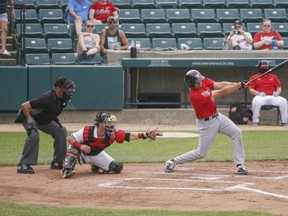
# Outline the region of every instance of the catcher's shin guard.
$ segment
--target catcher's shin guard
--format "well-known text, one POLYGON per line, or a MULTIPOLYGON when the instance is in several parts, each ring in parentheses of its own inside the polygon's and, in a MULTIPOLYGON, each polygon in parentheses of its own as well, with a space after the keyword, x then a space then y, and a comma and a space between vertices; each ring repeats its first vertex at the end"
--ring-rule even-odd
POLYGON ((75 175, 75 171, 74 171, 77 160, 80 154, 80 152, 79 150, 74 148, 75 147, 71 147, 67 152, 63 165, 63 168, 61 173, 63 178, 69 178, 75 175))
POLYGON ((121 173, 121 172, 123 168, 123 163, 119 162, 114 160, 114 161, 111 162, 109 166, 109 171, 108 169, 107 173, 112 174, 116 174, 121 173))

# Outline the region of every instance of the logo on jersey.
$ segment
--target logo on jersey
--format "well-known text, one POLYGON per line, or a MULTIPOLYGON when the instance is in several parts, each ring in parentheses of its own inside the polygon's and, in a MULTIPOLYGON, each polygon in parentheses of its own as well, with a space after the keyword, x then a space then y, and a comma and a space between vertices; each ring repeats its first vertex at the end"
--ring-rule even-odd
POLYGON ((209 96, 211 92, 210 93, 210 89, 207 90, 202 92, 201 95, 205 97, 208 97, 209 96))

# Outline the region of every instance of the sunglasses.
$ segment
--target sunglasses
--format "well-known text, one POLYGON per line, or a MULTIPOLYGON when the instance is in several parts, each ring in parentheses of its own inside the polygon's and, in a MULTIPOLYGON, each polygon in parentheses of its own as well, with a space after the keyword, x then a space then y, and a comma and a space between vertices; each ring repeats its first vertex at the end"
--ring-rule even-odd
POLYGON ((92 25, 86 25, 86 27, 91 28, 95 27, 92 25))
POLYGON ((262 26, 266 27, 270 27, 272 25, 267 25, 269 24, 265 25, 262 26))
POLYGON ((235 26, 235 29, 240 29, 242 27, 240 26, 235 26))
POLYGON ((113 21, 110 21, 109 24, 115 24, 117 22, 113 21))

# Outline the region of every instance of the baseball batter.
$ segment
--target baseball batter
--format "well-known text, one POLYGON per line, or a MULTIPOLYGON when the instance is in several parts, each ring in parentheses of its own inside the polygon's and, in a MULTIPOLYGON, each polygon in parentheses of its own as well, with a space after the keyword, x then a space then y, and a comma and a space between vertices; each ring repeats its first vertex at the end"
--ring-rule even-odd
POLYGON ((110 114, 105 112, 101 112, 96 115, 95 125, 91 126, 86 126, 78 131, 67 137, 67 140, 71 145, 67 152, 63 167, 62 174, 63 178, 68 178, 72 177, 75 173, 74 169, 78 159, 82 159, 86 163, 91 165, 92 172, 101 173, 109 173, 113 174, 120 173, 123 168, 123 164, 115 160, 103 150, 111 145, 116 141, 118 143, 122 143, 125 141, 129 142, 130 140, 143 139, 149 138, 153 140, 158 136, 162 136, 162 134, 156 130, 147 130, 146 132, 142 133, 133 132, 129 133, 122 130, 117 130, 115 126, 117 121, 116 116, 110 114))
POLYGON ((252 107, 253 115, 252 119, 253 125, 257 126, 259 124, 260 120, 259 121, 261 107, 264 105, 271 105, 278 106, 280 111, 281 116, 281 120, 282 126, 287 126, 287 100, 283 97, 280 96, 282 90, 280 81, 276 75, 269 73, 265 75, 258 78, 257 77, 264 73, 270 69, 270 63, 266 60, 260 60, 258 67, 258 73, 252 76, 249 80, 253 80, 256 78, 256 80, 250 83, 248 86, 249 91, 254 97, 252 101, 252 107))
POLYGON ((224 81, 220 82, 216 82, 203 76, 196 70, 189 70, 185 76, 185 80, 190 90, 190 100, 195 112, 197 119, 196 123, 199 130, 199 135, 198 148, 166 161, 165 172, 172 172, 176 164, 181 164, 194 161, 202 158, 206 156, 218 132, 229 136, 232 140, 234 148, 234 155, 235 163, 237 167, 236 172, 238 174, 247 175, 248 173, 244 166, 245 157, 241 130, 227 117, 218 112, 216 104, 214 100, 217 98, 230 94, 245 86, 245 82, 233 83, 224 81))

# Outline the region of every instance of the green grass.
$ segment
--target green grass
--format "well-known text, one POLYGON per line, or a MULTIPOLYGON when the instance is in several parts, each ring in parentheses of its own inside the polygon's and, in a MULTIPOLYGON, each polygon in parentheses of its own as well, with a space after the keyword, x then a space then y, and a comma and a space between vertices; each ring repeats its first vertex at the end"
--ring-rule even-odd
MULTIPOLYGON (((105 150, 114 158, 125 163, 147 163, 164 162, 170 158, 191 150, 197 147, 198 138, 162 138, 152 142, 145 140, 130 141, 130 143, 114 144, 105 150)), ((228 216, 247 216, 270 215, 270 214, 251 212, 202 212, 180 211, 144 210, 95 209, 83 208, 64 208, 37 206, 21 205, 0 201, 0 208, 1 216, 20 215, 50 215, 56 216, 61 215, 65 216, 82 215, 103 215, 108 216, 112 215, 127 216, 133 215, 144 216, 177 215, 181 216, 190 215, 205 216, 203 215, 228 216)), ((243 138, 245 149, 246 161, 287 160, 288 144, 287 146, 288 135, 287 131, 243 131, 243 138)), ((4 166, 11 165, 16 166, 20 159, 26 137, 26 133, 22 132, 0 132, 0 143, 1 147, 0 156, 0 166, 4 166)), ((233 146, 229 137, 219 134, 206 157, 199 161, 217 161, 215 162, 233 161, 233 146)), ((51 137, 41 132, 40 141, 40 147, 38 164, 48 164, 51 162, 53 153, 53 141, 51 137)))

